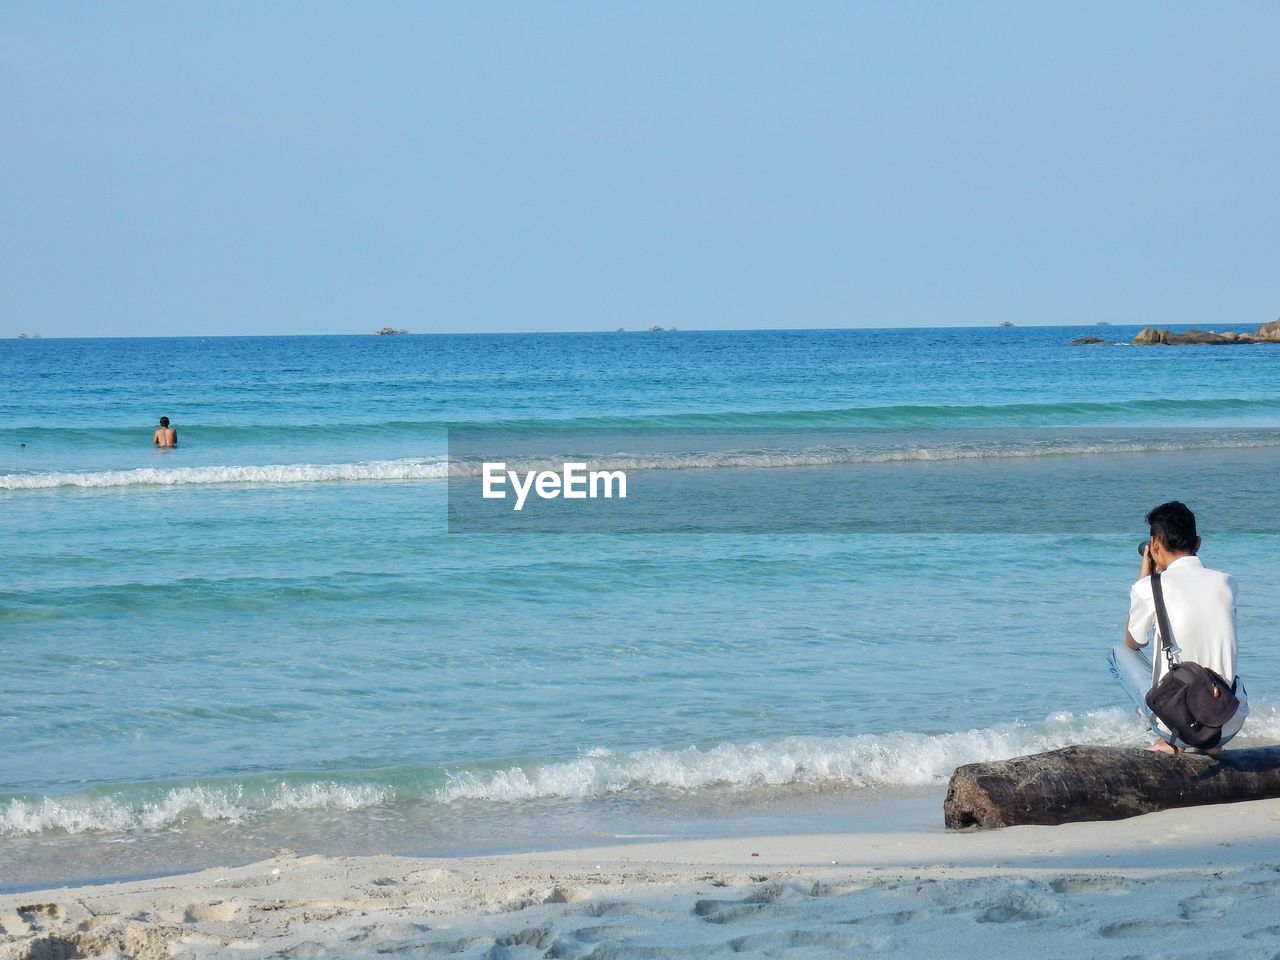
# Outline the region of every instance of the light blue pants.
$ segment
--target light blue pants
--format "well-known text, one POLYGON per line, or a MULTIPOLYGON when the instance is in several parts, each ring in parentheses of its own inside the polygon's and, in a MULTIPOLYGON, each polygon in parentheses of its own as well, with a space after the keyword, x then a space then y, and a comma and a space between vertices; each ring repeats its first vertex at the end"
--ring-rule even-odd
POLYGON ((1155 719, 1145 701, 1146 694, 1151 689, 1153 673, 1152 664, 1143 651, 1131 649, 1124 643, 1117 643, 1112 647, 1108 659, 1110 671, 1133 703, 1137 712, 1156 737, 1168 739, 1171 735, 1161 727, 1155 719))

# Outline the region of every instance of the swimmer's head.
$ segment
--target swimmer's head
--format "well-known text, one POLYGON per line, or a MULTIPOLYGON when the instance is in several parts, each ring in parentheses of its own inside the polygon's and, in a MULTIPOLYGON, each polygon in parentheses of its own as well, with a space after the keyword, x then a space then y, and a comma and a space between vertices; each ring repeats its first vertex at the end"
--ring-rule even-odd
POLYGON ((166 415, 159 418, 159 423, 162 428, 168 428, 170 422, 166 415))

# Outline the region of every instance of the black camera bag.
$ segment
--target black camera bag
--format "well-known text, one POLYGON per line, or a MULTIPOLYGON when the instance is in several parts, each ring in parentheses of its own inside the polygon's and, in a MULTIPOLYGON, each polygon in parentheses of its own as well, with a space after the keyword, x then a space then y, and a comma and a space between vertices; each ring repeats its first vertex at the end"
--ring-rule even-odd
POLYGON ((1229 683, 1217 673, 1193 662, 1176 662, 1173 653, 1174 642, 1169 622, 1159 573, 1153 573, 1151 578, 1161 641, 1168 668, 1160 683, 1147 693, 1145 700, 1155 716, 1182 742, 1199 749, 1211 749, 1221 741, 1223 727, 1239 709, 1235 680, 1229 683))

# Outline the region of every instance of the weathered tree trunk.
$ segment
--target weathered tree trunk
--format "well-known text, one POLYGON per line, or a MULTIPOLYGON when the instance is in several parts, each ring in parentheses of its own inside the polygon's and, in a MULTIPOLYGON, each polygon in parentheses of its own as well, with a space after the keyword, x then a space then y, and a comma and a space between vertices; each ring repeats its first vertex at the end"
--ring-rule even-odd
POLYGON ((1078 821, 1114 820, 1170 808, 1280 797, 1280 747, 1227 750, 1217 759, 1194 754, 1166 755, 1135 748, 1072 746, 1046 753, 995 762, 969 764, 958 768, 952 776, 943 809, 947 829, 981 828, 986 829, 1025 824, 1053 825, 1078 821))

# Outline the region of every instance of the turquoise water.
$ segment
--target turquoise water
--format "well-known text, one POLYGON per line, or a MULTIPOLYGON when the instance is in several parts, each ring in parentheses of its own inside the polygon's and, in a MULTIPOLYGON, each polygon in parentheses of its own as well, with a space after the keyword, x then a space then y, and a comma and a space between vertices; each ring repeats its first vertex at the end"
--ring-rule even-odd
POLYGON ((1121 707, 1102 659, 1122 631, 1145 499, 1164 489, 1201 511, 1206 563, 1234 572, 1240 584, 1241 663, 1255 709, 1246 736, 1280 740, 1280 655, 1267 640, 1280 634, 1270 572, 1276 562, 1274 429, 1280 426, 1280 347, 1155 348, 1068 346, 1085 328, 960 330, 0 341, 0 639, 8 664, 0 684, 0 885, 171 868, 299 844, 328 849, 436 852, 718 829, 753 817, 777 824, 831 802, 853 811, 863 799, 939 787, 957 764, 1076 742, 1138 742, 1142 732, 1121 707), (448 435, 475 428, 562 433, 570 447, 605 430, 617 450, 631 437, 672 437, 632 482, 661 473, 671 490, 728 489, 751 473, 792 498, 742 534, 671 528, 648 534, 562 532, 538 536, 450 533, 446 520, 448 435), (1055 518, 973 533, 908 518, 871 533, 767 523, 812 508, 822 528, 822 490, 848 487, 887 449, 909 469, 889 479, 907 504, 912 475, 948 484, 976 468, 1013 515, 1055 518), (1072 446, 1028 458, 1025 437, 1075 430, 1072 446), (161 413, 179 429, 180 448, 156 452, 149 435, 161 413), (680 439, 711 432, 737 454, 711 457, 680 439), (982 438, 975 461, 952 458, 955 431, 982 438), (1083 498, 1084 527, 1061 522, 1061 504, 1083 498), (841 446, 812 440, 836 428, 841 446))

